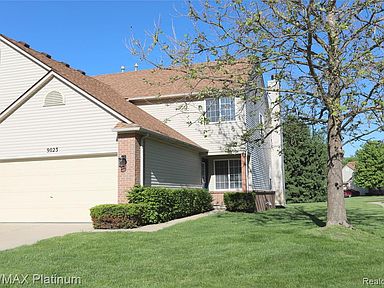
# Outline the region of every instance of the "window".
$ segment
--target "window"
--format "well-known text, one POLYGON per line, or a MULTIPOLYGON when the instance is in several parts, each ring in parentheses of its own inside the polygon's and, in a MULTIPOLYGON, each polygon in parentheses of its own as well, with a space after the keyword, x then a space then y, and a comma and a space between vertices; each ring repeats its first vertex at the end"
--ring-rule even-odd
POLYGON ((242 185, 241 174, 241 160, 215 160, 215 167, 216 189, 219 190, 240 189, 242 185))
POLYGON ((53 92, 48 93, 45 98, 44 102, 44 106, 47 107, 55 106, 64 105, 64 99, 61 93, 60 93, 56 91, 51 91, 53 92))
POLYGON ((228 121, 232 121, 235 120, 235 102, 234 98, 226 97, 221 97, 223 98, 213 99, 207 99, 206 102, 206 115, 210 122, 228 121))

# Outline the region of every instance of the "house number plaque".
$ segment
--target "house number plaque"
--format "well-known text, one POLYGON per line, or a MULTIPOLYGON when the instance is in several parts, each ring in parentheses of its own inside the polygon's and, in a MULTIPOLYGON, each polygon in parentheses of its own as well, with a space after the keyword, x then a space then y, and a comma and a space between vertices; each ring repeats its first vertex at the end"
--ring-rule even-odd
POLYGON ((59 148, 57 147, 49 147, 51 148, 47 148, 47 153, 52 153, 59 152, 59 148))

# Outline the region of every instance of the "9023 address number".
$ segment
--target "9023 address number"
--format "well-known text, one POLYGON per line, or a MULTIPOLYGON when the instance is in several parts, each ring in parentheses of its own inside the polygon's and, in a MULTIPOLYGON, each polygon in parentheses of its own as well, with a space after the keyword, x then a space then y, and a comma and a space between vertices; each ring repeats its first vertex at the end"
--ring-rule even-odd
POLYGON ((47 153, 52 153, 59 152, 59 148, 57 147, 50 147, 52 148, 47 148, 47 153))

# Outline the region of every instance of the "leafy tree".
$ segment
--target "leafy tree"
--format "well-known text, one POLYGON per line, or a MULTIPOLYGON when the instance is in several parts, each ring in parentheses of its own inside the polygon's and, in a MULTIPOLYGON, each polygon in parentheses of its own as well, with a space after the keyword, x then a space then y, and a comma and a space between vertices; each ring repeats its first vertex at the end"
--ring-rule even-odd
POLYGON ((253 95, 255 102, 264 91, 280 91, 279 103, 285 103, 287 107, 281 112, 289 114, 293 112, 302 120, 309 124, 323 125, 326 129, 328 154, 327 171, 327 225, 337 225, 350 226, 347 220, 343 191, 342 171, 343 145, 348 142, 367 137, 375 131, 383 131, 384 109, 384 101, 382 96, 384 85, 384 44, 384 0, 351 0, 347 1, 325 0, 262 0, 258 1, 226 0, 207 1, 187 3, 186 15, 192 22, 190 33, 183 38, 165 35, 160 26, 156 26, 151 36, 153 41, 146 47, 142 42, 132 39, 132 52, 162 68, 164 63, 184 72, 185 78, 205 81, 210 80, 220 85, 212 85, 208 92, 210 97, 219 97, 226 94, 241 97, 241 92, 253 95), (271 88, 260 86, 258 81, 245 81, 266 73, 273 73, 281 83, 280 88, 275 87, 271 88), (167 56, 169 61, 161 62, 151 59, 151 51, 160 49, 167 56), (236 66, 240 61, 253 69, 238 69, 235 74, 230 66, 236 66), (209 61, 209 64, 193 65, 197 60, 209 61))
POLYGON ((308 126, 304 123, 295 117, 289 116, 283 124, 284 138, 284 155, 285 179, 287 198, 288 202, 312 202, 325 201, 327 192, 326 185, 326 181, 327 147, 323 139, 319 133, 312 134, 308 126))
POLYGON ((357 170, 354 177, 354 182, 359 186, 372 190, 377 190, 384 189, 384 142, 376 141, 368 141, 362 148, 358 150, 356 154, 357 158, 357 170))

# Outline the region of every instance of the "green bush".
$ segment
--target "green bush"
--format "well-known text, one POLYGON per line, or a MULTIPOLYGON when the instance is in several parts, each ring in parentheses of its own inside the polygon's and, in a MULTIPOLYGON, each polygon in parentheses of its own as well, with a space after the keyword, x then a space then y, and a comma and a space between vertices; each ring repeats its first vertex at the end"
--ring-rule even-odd
POLYGON ((238 212, 256 212, 255 197, 254 193, 234 192, 226 192, 228 193, 224 193, 224 202, 227 211, 238 212))
POLYGON ((206 190, 202 189, 180 188, 170 189, 172 188, 158 187, 149 187, 135 186, 128 192, 127 196, 130 203, 142 203, 147 205, 151 208, 148 213, 147 218, 150 223, 154 223, 165 222, 174 219, 188 216, 212 210, 212 195, 206 190))
POLYGON ((151 212, 149 206, 145 204, 133 204, 109 204, 99 205, 94 207, 90 209, 94 228, 97 229, 126 229, 133 228, 145 225, 150 223, 148 216, 151 212))

